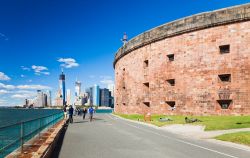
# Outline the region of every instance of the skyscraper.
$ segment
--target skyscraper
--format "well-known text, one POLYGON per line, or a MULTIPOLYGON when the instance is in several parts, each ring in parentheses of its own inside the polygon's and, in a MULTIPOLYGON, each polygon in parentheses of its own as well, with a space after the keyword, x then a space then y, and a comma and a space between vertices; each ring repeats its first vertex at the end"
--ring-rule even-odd
POLYGON ((54 106, 63 106, 63 101, 62 96, 61 89, 58 89, 57 93, 56 94, 55 103, 54 101, 54 106))
POLYGON ((100 105, 100 90, 98 85, 94 85, 93 90, 93 105, 98 106, 100 105))
POLYGON ((83 105, 83 96, 81 94, 81 82, 77 80, 76 79, 75 86, 75 105, 83 105))
POLYGON ((110 93, 109 89, 103 88, 105 89, 100 89, 100 106, 104 106, 109 107, 110 105, 110 93))
POLYGON ((90 87, 86 89, 87 97, 87 105, 93 105, 93 87, 90 87))
POLYGON ((51 91, 49 89, 46 93, 47 97, 47 106, 52 106, 52 104, 51 91))
POLYGON ((108 84, 108 88, 111 93, 111 96, 114 97, 114 84, 108 84))
POLYGON ((44 107, 45 105, 45 95, 44 94, 41 90, 37 90, 37 95, 34 103, 34 107, 44 107))
POLYGON ((80 81, 76 81, 75 84, 75 96, 80 96, 81 92, 81 82, 80 81))
POLYGON ((65 75, 62 70, 62 73, 59 77, 59 87, 62 94, 60 95, 62 95, 63 103, 64 107, 66 104, 66 94, 65 90, 66 92, 65 85, 65 75))
POLYGON ((71 93, 70 89, 67 89, 67 105, 71 105, 71 93))
POLYGON ((112 108, 114 107, 114 91, 115 87, 114 84, 110 84, 109 83, 108 88, 110 92, 110 103, 109 103, 112 108))

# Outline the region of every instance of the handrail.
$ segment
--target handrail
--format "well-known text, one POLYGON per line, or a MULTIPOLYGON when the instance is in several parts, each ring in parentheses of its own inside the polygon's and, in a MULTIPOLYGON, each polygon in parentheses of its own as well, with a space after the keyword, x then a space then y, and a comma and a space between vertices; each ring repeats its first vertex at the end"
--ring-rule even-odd
POLYGON ((31 119, 24 121, 19 122, 4 126, 0 126, 0 130, 6 128, 21 124, 21 123, 25 123, 33 121, 40 119, 49 117, 63 112, 64 111, 56 113, 49 115, 45 116, 33 119, 31 119))
MULTIPOLYGON (((52 125, 53 125, 63 118, 63 111, 59 111, 61 112, 56 112, 56 113, 41 117, 24 121, 19 122, 9 125, 0 127, 0 132, 1 130, 5 131, 5 129, 10 128, 16 126, 20 127, 20 129, 18 129, 19 133, 19 136, 15 137, 13 137, 12 141, 7 144, 6 144, 0 148, 0 157, 4 155, 6 156, 6 153, 9 154, 9 152, 5 150, 16 144, 20 144, 17 146, 20 147, 21 152, 23 151, 23 147, 24 143, 33 137, 38 134, 40 138, 40 133, 46 128, 52 125), (30 128, 34 124, 29 122, 32 122, 33 120, 35 124, 37 122, 34 121, 38 121, 40 121, 39 122, 38 126, 35 125, 34 127, 27 131, 25 132, 26 125, 30 126, 30 128), (43 122, 41 125, 41 121, 43 122)), ((29 129, 29 126, 28 128, 29 129)))

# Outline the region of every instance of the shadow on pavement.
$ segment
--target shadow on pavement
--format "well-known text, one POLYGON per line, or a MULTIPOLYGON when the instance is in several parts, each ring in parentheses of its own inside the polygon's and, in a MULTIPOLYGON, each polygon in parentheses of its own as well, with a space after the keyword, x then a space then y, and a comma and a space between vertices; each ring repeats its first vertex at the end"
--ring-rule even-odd
POLYGON ((67 122, 64 126, 62 130, 63 130, 60 135, 57 143, 56 144, 58 145, 56 145, 54 150, 51 156, 49 157, 52 158, 58 158, 60 153, 64 138, 66 132, 68 127, 69 122, 67 120, 67 122))
POLYGON ((93 121, 99 121, 104 119, 97 118, 93 118, 93 121))
POLYGON ((73 124, 76 123, 85 123, 90 121, 86 120, 84 121, 74 121, 73 124))

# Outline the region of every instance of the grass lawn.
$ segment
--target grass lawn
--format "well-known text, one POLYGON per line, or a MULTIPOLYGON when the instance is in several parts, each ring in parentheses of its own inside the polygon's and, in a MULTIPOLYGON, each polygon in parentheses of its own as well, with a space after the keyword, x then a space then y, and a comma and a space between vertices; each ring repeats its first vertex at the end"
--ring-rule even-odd
POLYGON ((218 139, 219 140, 232 142, 246 145, 250 146, 250 131, 248 132, 240 132, 228 134, 226 134, 215 137, 215 139, 218 139))
MULTIPOLYGON (((196 118, 202 121, 202 122, 191 123, 194 125, 204 125, 206 131, 217 130, 235 129, 238 128, 250 128, 250 116, 187 116, 189 118, 196 118)), ((185 118, 186 116, 182 116, 176 115, 172 116, 162 115, 152 115, 151 117, 151 121, 150 123, 155 125, 158 126, 162 126, 172 124, 185 124, 185 118), (159 119, 160 118, 169 118, 173 120, 173 121, 164 122, 160 122, 159 119)), ((123 114, 114 114, 124 118, 138 121, 144 121, 143 116, 144 115, 134 114, 129 114, 131 115, 123 114)))

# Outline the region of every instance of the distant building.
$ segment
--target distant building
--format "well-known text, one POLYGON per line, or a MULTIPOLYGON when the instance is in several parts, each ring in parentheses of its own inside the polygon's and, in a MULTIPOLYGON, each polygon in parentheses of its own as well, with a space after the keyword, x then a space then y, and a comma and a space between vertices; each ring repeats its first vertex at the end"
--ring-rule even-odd
POLYGON ((114 108, 114 97, 112 97, 111 92, 110 90, 109 93, 109 107, 114 108))
POLYGON ((88 93, 84 92, 83 95, 83 105, 85 105, 88 101, 88 93))
POLYGON ((105 106, 109 107, 110 105, 110 93, 109 89, 103 88, 105 89, 100 89, 100 106, 105 106))
POLYGON ((71 105, 71 93, 70 89, 67 89, 67 105, 71 105))
POLYGON ((115 88, 114 84, 108 84, 108 88, 111 93, 111 96, 114 97, 114 88, 115 88))
POLYGON ((111 95, 112 93, 109 89, 105 88, 99 88, 99 86, 97 85, 95 85, 92 87, 87 88, 85 93, 83 95, 84 100, 85 104, 86 105, 103 106, 110 107, 114 107, 114 103, 113 98, 111 95))
POLYGON ((56 96, 54 104, 56 106, 62 106, 66 105, 66 92, 65 87, 66 89, 65 84, 65 75, 62 71, 62 74, 59 75, 59 88, 56 94, 56 96))
POLYGON ((47 102, 47 98, 46 94, 44 94, 41 90, 37 90, 37 95, 34 102, 34 107, 45 107, 47 102))
POLYGON ((86 89, 87 97, 87 101, 86 105, 93 105, 93 87, 90 87, 86 89))
POLYGON ((26 107, 24 108, 29 107, 29 100, 27 99, 25 99, 24 106, 22 107, 26 107))
POLYGON ((43 107, 47 107, 48 105, 47 98, 47 94, 45 93, 43 93, 43 107))
POLYGON ((63 106, 63 100, 61 92, 61 90, 59 89, 56 94, 56 96, 54 106, 63 106))
POLYGON ((59 86, 61 93, 63 101, 63 105, 67 104, 66 103, 66 94, 65 79, 65 75, 62 71, 62 73, 59 77, 59 86))
POLYGON ((93 90, 93 105, 98 106, 100 105, 100 90, 98 85, 94 85, 93 90))
POLYGON ((74 104, 77 105, 81 105, 79 106, 84 105, 83 100, 83 96, 81 94, 81 82, 80 81, 76 81, 75 84, 75 99, 74 104))
POLYGON ((49 89, 46 93, 47 97, 47 106, 50 106, 48 107, 52 106, 52 102, 51 91, 49 89))
POLYGON ((76 81, 75 84, 75 96, 80 96, 81 92, 81 82, 80 81, 76 81))
POLYGON ((108 88, 110 92, 110 107, 113 108, 114 108, 114 95, 115 85, 114 84, 110 84, 109 83, 108 88))
POLYGON ((26 108, 34 107, 34 101, 36 101, 36 97, 35 99, 25 99, 23 107, 26 108))

